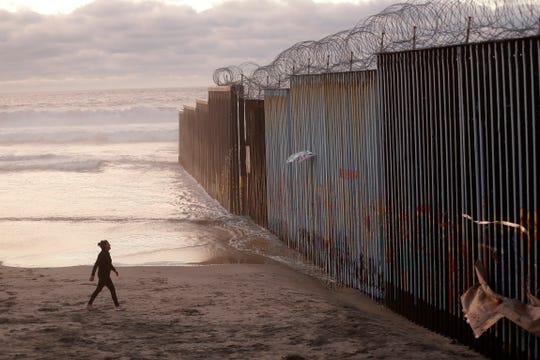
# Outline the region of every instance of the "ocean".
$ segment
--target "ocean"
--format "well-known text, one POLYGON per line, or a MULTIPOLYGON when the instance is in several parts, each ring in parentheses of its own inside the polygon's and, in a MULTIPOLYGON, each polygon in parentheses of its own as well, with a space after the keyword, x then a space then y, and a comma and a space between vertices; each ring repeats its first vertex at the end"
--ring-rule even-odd
POLYGON ((25 267, 57 267, 93 264, 99 249, 96 242, 107 238, 112 245, 111 253, 116 265, 195 265, 211 262, 244 261, 240 253, 276 259, 294 258, 276 238, 244 217, 231 215, 209 196, 178 163, 178 112, 184 104, 193 104, 196 98, 206 98, 206 88, 172 88, 166 89, 103 90, 63 92, 0 94, 0 261, 3 265, 25 267))

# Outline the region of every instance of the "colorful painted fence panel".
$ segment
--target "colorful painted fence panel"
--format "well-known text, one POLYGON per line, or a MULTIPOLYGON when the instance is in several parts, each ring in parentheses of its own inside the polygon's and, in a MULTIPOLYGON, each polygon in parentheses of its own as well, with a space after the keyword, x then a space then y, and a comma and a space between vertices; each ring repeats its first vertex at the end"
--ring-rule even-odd
POLYGON ((283 89, 281 90, 269 90, 265 91, 264 109, 265 113, 266 168, 267 172, 267 197, 268 201, 267 214, 268 228, 281 239, 290 247, 295 247, 295 230, 293 226, 288 224, 291 218, 292 208, 291 196, 290 192, 291 188, 291 175, 292 169, 285 161, 291 152, 290 113, 290 107, 289 90, 283 89))
POLYGON ((267 90, 265 94, 268 188, 269 210, 269 228, 337 280, 349 286, 357 287, 376 298, 383 297, 384 248, 382 240, 382 172, 380 153, 380 132, 378 114, 377 77, 374 71, 292 77, 290 90, 267 90), (302 151, 312 151, 315 156, 301 162, 285 163, 290 155, 302 151))

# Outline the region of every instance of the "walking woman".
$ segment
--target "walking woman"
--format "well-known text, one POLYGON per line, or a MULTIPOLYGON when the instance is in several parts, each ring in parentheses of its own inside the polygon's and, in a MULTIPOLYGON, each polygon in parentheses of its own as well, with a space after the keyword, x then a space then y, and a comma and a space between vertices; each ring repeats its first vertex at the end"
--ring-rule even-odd
POLYGON ((103 240, 98 243, 98 245, 101 249, 94 266, 91 274, 90 281, 94 281, 94 277, 97 269, 98 269, 98 283, 96 289, 92 294, 87 306, 88 311, 93 309, 93 302, 105 285, 110 291, 115 306, 115 310, 125 310, 120 305, 118 301, 114 285, 110 276, 110 272, 113 271, 118 277, 118 272, 112 264, 112 259, 109 253, 111 246, 107 240, 103 240))

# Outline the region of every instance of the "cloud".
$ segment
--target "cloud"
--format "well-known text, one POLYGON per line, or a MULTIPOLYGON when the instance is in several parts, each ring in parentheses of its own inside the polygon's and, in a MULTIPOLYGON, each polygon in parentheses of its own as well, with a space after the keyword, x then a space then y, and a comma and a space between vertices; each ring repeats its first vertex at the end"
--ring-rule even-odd
POLYGON ((78 88, 101 87, 211 85, 212 74, 216 68, 251 61, 261 64, 269 63, 282 51, 299 41, 316 40, 341 30, 352 28, 358 21, 385 8, 391 1, 366 2, 360 5, 348 4, 317 4, 309 0, 283 0, 227 1, 205 11, 197 12, 188 6, 151 1, 97 0, 68 14, 44 15, 27 11, 11 12, 0 10, 0 87, 3 91, 36 88, 78 88))

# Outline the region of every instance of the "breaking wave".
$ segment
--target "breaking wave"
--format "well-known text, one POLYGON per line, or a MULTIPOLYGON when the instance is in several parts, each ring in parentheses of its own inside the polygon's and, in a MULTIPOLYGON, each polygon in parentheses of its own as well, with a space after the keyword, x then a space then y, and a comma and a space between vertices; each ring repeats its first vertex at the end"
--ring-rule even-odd
POLYGON ((61 171, 84 172, 99 172, 105 164, 105 161, 93 158, 83 158, 79 159, 75 157, 70 156, 50 154, 36 155, 17 155, 8 155, 0 156, 0 172, 25 171, 50 170, 61 171))
POLYGON ((55 110, 45 111, 26 110, 7 112, 0 112, 0 144, 7 145, 26 143, 121 143, 144 142, 167 142, 178 141, 177 111, 173 109, 164 109, 145 107, 133 107, 125 109, 73 110, 55 110))

